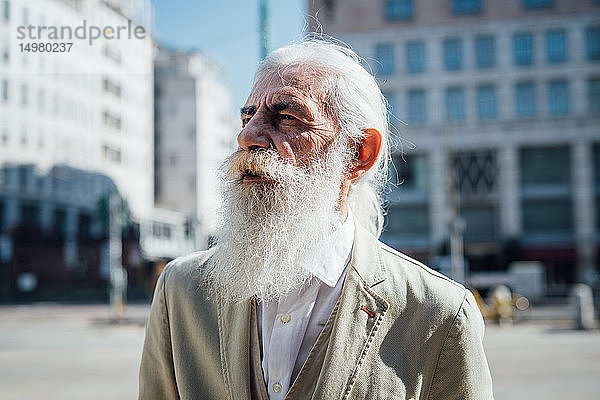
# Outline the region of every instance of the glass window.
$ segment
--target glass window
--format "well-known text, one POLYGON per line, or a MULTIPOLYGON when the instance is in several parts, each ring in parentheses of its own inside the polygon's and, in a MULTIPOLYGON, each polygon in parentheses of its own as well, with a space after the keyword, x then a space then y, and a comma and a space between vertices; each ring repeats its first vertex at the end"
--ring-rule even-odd
POLYGON ((496 88, 492 85, 483 85, 478 87, 477 91, 478 113, 479 120, 495 119, 497 111, 496 110, 496 88))
POLYGON ((417 204, 415 205, 393 205, 389 207, 388 214, 388 224, 387 229, 388 235, 406 236, 412 238, 416 236, 424 237, 428 237, 429 233, 429 214, 427 204, 417 204))
POLYGON ((453 14, 470 14, 477 13, 481 12, 481 0, 453 0, 452 5, 453 3, 453 14))
POLYGON ((498 227, 496 215, 496 207, 489 205, 476 205, 461 207, 461 217, 464 219, 465 223, 464 239, 469 242, 492 241, 496 239, 496 232, 498 231, 498 227))
POLYGON ((10 2, 9 0, 5 0, 3 3, 3 16, 5 21, 10 21, 10 2))
MULTIPOLYGON (((389 117, 390 122, 393 122, 394 118, 394 116, 398 116, 396 114, 398 109, 397 107, 397 103, 395 94, 390 92, 384 92, 383 94, 387 101, 387 109, 389 117)), ((195 127, 194 129, 194 136, 195 134, 195 127)))
POLYGON ((549 63, 558 63, 566 61, 566 36, 564 30, 554 30, 546 33, 546 58, 549 63))
POLYGON ((520 157, 521 173, 521 182, 523 186, 536 185, 568 185, 570 181, 570 169, 571 161, 570 152, 568 147, 552 147, 548 148, 527 148, 521 149, 520 157))
POLYGON ((413 89, 408 92, 408 119, 410 123, 415 124, 421 124, 426 122, 427 118, 426 95, 425 91, 421 89, 413 89))
POLYGON ((423 155, 412 155, 395 155, 393 161, 394 166, 391 169, 391 182, 396 185, 399 190, 403 192, 415 192, 428 193, 428 171, 427 156, 423 155))
POLYGON ((533 64, 533 36, 527 33, 525 34, 519 34, 515 35, 513 39, 514 49, 514 61, 516 65, 529 65, 533 64))
POLYGON ((8 79, 7 81, 6 79, 2 81, 1 92, 1 98, 4 102, 8 101, 9 91, 9 86, 8 79))
POLYGON ((406 45, 406 49, 407 71, 410 73, 421 73, 425 71, 425 46, 424 42, 420 41, 415 41, 413 42, 408 42, 406 45))
POLYGON ((394 49, 393 45, 389 44, 381 44, 376 46, 376 52, 377 70, 380 75, 391 75, 394 71, 394 49))
POLYGON ((475 44, 476 58, 476 63, 478 68, 492 68, 495 64, 495 44, 493 36, 481 36, 476 38, 475 44))
POLYGON ((444 54, 444 61, 445 69, 450 71, 462 69, 462 43, 460 39, 454 38, 444 40, 443 46, 444 54))
POLYGON ((536 115, 536 106, 535 87, 533 83, 520 83, 516 85, 515 96, 516 116, 521 118, 526 117, 531 117, 536 115))
POLYGON ((459 153, 453 156, 452 161, 452 168, 455 173, 456 185, 465 200, 469 197, 492 194, 496 191, 498 170, 497 166, 495 153, 491 151, 481 150, 482 151, 459 153))
POLYGON ((564 81, 553 81, 548 83, 548 107, 550 115, 565 115, 569 113, 569 105, 568 86, 568 82, 564 81))
POLYGON ((446 102, 447 120, 453 122, 464 121, 465 117, 464 96, 464 90, 461 88, 448 88, 446 91, 446 102))
POLYGON ((600 114, 600 78, 593 78, 588 81, 588 101, 590 112, 594 114, 600 114))
POLYGON ((385 0, 385 13, 386 19, 391 20, 401 20, 412 19, 414 13, 413 0, 385 0))
POLYGON ((28 103, 28 88, 26 84, 22 84, 21 87, 21 105, 25 107, 28 103))
POLYGON ((45 93, 43 89, 41 88, 39 89, 38 90, 38 111, 43 112, 45 108, 45 93))
POLYGON ((570 236, 573 229, 573 221, 571 201, 566 197, 561 199, 532 199, 524 200, 523 205, 523 230, 526 235, 553 235, 570 236))
POLYGON ((523 0, 523 7, 526 8, 540 8, 549 7, 553 6, 554 2, 554 0, 523 0))
POLYGON ((586 46, 587 58, 590 60, 600 60, 600 27, 591 27, 586 30, 586 46))

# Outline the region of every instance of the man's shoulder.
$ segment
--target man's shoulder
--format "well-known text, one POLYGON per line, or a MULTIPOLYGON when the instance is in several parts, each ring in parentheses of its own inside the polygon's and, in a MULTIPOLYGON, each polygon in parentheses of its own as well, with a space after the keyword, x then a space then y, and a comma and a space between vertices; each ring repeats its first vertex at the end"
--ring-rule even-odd
POLYGON ((207 261, 214 252, 214 248, 209 248, 211 249, 194 252, 187 255, 176 258, 167 264, 163 272, 165 284, 167 286, 175 285, 176 286, 186 285, 192 283, 198 285, 202 280, 204 268, 203 268, 207 261))
POLYGON ((389 283, 387 286, 393 288, 404 287, 411 293, 406 293, 415 301, 438 308, 444 308, 451 312, 456 311, 460 306, 467 295, 465 287, 446 276, 430 268, 424 264, 392 248, 379 241, 380 252, 384 263, 387 276, 389 283))

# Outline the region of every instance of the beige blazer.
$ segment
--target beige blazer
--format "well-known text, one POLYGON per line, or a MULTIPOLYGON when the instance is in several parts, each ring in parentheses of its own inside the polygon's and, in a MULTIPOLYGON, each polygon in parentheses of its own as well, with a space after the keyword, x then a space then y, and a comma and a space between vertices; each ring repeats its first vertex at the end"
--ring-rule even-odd
MULTIPOLYGON (((339 301, 322 368, 313 381, 312 399, 445 399, 450 400, 493 399, 491 378, 482 344, 484 323, 472 295, 460 285, 385 245, 357 224, 350 265, 339 301)), ((208 301, 207 289, 201 283, 202 266, 211 255, 211 250, 176 259, 168 265, 158 281, 148 323, 140 370, 139 399, 149 400, 186 399, 250 399, 250 360, 249 356, 251 301, 235 304, 208 301)))

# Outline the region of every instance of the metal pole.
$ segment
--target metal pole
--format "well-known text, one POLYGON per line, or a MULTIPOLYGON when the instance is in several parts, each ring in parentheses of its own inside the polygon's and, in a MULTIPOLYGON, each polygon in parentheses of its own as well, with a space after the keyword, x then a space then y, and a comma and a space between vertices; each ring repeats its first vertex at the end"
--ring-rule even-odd
POLYGON ((458 172, 451 164, 449 170, 453 172, 449 183, 450 211, 449 225, 450 231, 450 251, 451 263, 452 279, 462 284, 466 284, 464 256, 464 243, 463 234, 465 227, 465 223, 460 214, 460 193, 458 172))
POLYGON ((261 49, 261 61, 267 56, 269 47, 268 44, 268 0, 259 0, 259 30, 261 49))
POLYGON ((117 194, 113 193, 109 195, 109 247, 110 269, 110 314, 112 318, 123 319, 125 312, 125 294, 127 283, 127 278, 126 273, 122 266, 122 235, 121 231, 122 227, 122 208, 120 199, 117 194))

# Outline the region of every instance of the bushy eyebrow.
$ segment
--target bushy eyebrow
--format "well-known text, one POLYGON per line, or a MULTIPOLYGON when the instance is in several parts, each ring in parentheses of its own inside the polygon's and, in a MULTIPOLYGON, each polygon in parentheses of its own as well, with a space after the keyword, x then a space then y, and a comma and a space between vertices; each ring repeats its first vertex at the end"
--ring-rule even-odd
POLYGON ((275 103, 270 105, 269 108, 273 110, 274 111, 279 112, 284 110, 288 108, 290 108, 295 104, 291 103, 283 102, 278 102, 280 103, 275 103))
POLYGON ((240 110, 241 115, 252 115, 256 113, 256 107, 254 106, 245 106, 247 107, 242 107, 240 110))

